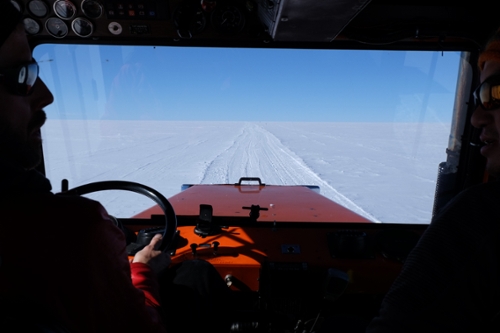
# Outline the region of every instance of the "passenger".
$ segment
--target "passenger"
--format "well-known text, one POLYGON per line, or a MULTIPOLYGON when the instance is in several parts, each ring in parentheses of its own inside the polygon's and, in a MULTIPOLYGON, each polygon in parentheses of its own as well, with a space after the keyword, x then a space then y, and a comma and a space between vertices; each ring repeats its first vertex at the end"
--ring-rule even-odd
MULTIPOLYGON (((34 169, 42 160, 40 128, 47 119, 43 108, 53 102, 53 95, 38 76, 38 67, 32 58, 31 51, 21 20, 21 15, 8 0, 0 0, 0 239, 0 331, 31 331, 49 326, 53 331, 89 332, 165 332, 165 326, 184 326, 175 322, 175 315, 165 314, 160 305, 159 283, 153 267, 159 270, 166 268, 170 260, 169 256, 155 249, 161 240, 161 235, 155 236, 149 245, 139 252, 130 264, 126 255, 124 236, 99 203, 85 198, 52 194, 50 181, 34 169)), ((176 288, 176 282, 187 275, 182 266, 169 270, 166 278, 165 292, 187 287, 193 295, 185 293, 179 296, 202 302, 213 296, 210 289, 213 284, 226 287, 215 291, 223 293, 228 290, 223 281, 215 278, 215 269, 204 262, 193 261, 186 265, 188 270, 200 273, 176 288), (207 279, 200 278, 200 274, 209 274, 207 279)), ((174 311, 179 300, 174 298, 167 309, 174 311)), ((197 309, 195 302, 189 309, 183 308, 176 311, 188 312, 197 309)), ((189 328, 196 318, 184 325, 189 328)), ((212 313, 210 309, 202 313, 212 313)))
POLYGON ((367 330, 368 333, 385 332, 487 332, 500 330, 500 207, 500 96, 500 29, 486 46, 479 59, 480 79, 481 83, 476 90, 476 108, 471 119, 472 125, 480 130, 480 139, 484 145, 480 153, 486 157, 486 170, 496 181, 472 187, 459 194, 437 214, 415 248, 407 259, 400 275, 396 280, 384 299, 378 316, 372 320, 367 330))

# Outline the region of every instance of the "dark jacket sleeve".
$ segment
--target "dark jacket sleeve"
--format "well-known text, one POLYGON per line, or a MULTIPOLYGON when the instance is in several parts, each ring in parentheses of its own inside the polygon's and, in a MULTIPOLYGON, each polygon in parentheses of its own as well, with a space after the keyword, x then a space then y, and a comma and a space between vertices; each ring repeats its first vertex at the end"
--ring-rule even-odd
POLYGON ((495 307, 494 294, 498 295, 498 260, 497 240, 500 211, 497 201, 500 200, 499 184, 491 184, 472 188, 461 193, 436 216, 407 259, 400 274, 383 300, 379 313, 372 321, 367 329, 368 333, 385 332, 461 332, 482 331, 482 327, 487 327, 494 311, 498 311, 498 303, 495 307))
POLYGON ((87 252, 87 257, 93 262, 88 265, 92 267, 90 280, 93 286, 102 292, 94 306, 100 309, 106 316, 100 316, 97 331, 108 332, 114 331, 119 332, 165 332, 164 325, 162 324, 158 292, 158 286, 156 278, 150 268, 144 264, 132 264, 133 276, 126 251, 126 246, 123 233, 118 229, 100 204, 95 203, 94 209, 96 216, 90 223, 89 236, 92 240, 87 252))
POLYGON ((8 202, 4 200, 0 204, 2 212, 0 240, 0 254, 2 261, 0 273, 0 301, 17 303, 18 312, 24 311, 29 314, 22 318, 27 322, 45 321, 51 318, 72 333, 103 332, 164 332, 157 295, 158 287, 154 276, 147 266, 134 268, 134 272, 140 278, 133 284, 130 265, 126 251, 125 237, 99 203, 82 197, 59 195, 49 193, 10 197, 8 202))

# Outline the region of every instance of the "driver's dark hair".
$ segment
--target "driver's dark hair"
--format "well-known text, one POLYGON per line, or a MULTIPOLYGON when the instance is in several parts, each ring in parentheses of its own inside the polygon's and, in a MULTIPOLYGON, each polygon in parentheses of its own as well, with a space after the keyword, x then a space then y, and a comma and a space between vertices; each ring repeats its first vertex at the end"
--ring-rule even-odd
POLYGON ((3 44, 15 28, 20 21, 22 15, 20 11, 12 4, 11 0, 0 0, 0 49, 3 44))
POLYGON ((483 70, 486 61, 493 60, 500 61, 500 29, 498 29, 492 35, 487 42, 485 46, 483 51, 482 51, 478 60, 478 66, 481 71, 483 70))

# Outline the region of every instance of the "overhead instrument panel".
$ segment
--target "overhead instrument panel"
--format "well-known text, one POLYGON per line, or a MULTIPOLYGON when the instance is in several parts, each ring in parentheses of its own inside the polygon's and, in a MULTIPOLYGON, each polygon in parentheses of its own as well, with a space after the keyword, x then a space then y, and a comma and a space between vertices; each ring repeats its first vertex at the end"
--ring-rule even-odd
POLYGON ((223 44, 225 39, 269 42, 269 36, 266 32, 266 27, 260 22, 257 12, 258 7, 255 0, 98 0, 10 0, 22 11, 25 29, 35 43, 47 42, 82 43, 86 40, 103 42, 124 41, 140 44, 171 45, 188 40, 201 41, 209 39, 218 40, 223 44))
POLYGON ((32 45, 44 43, 80 43, 182 46, 242 47, 301 47, 312 48, 337 47, 347 49, 370 45, 376 49, 388 44, 401 44, 404 49, 407 42, 417 42, 420 49, 426 49, 425 44, 432 49, 455 49, 457 44, 461 49, 466 43, 475 50, 474 36, 485 36, 485 31, 492 32, 495 20, 483 18, 494 13, 468 13, 459 2, 437 1, 442 4, 440 12, 447 12, 450 16, 444 16, 428 10, 428 6, 411 3, 367 0, 318 1, 281 0, 10 0, 22 11, 24 24, 32 45), (399 27, 400 31, 394 33, 394 27, 399 27))
POLYGON ((69 40, 77 38, 90 38, 94 40, 105 39, 111 36, 117 36, 122 34, 125 38, 134 35, 151 34, 154 30, 155 36, 169 33, 166 25, 170 18, 169 3, 163 0, 148 0, 144 1, 130 0, 125 1, 91 0, 11 0, 24 14, 23 22, 27 33, 35 38, 47 39, 46 37, 69 40))

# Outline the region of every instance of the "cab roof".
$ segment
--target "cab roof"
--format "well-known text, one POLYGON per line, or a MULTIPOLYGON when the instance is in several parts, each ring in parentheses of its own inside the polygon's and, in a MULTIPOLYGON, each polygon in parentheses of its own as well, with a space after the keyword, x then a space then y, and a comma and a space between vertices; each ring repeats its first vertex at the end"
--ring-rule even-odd
POLYGON ((79 36, 68 19, 68 33, 64 37, 51 35, 48 20, 55 15, 54 0, 47 1, 48 13, 42 17, 33 16, 29 8, 30 0, 22 0, 21 5, 25 11, 25 16, 34 20, 41 26, 40 31, 33 34, 31 41, 34 45, 47 42, 110 44, 130 44, 200 46, 292 47, 301 48, 397 49, 432 50, 470 50, 479 48, 499 24, 492 4, 482 0, 465 2, 444 0, 433 1, 359 0, 329 1, 272 0, 201 0, 176 0, 155 0, 141 1, 133 0, 123 4, 111 0, 93 1, 73 0, 77 13, 76 17, 80 16, 88 20, 92 26, 92 33, 79 36), (98 3, 102 8, 102 15, 81 9, 83 2, 98 3))

